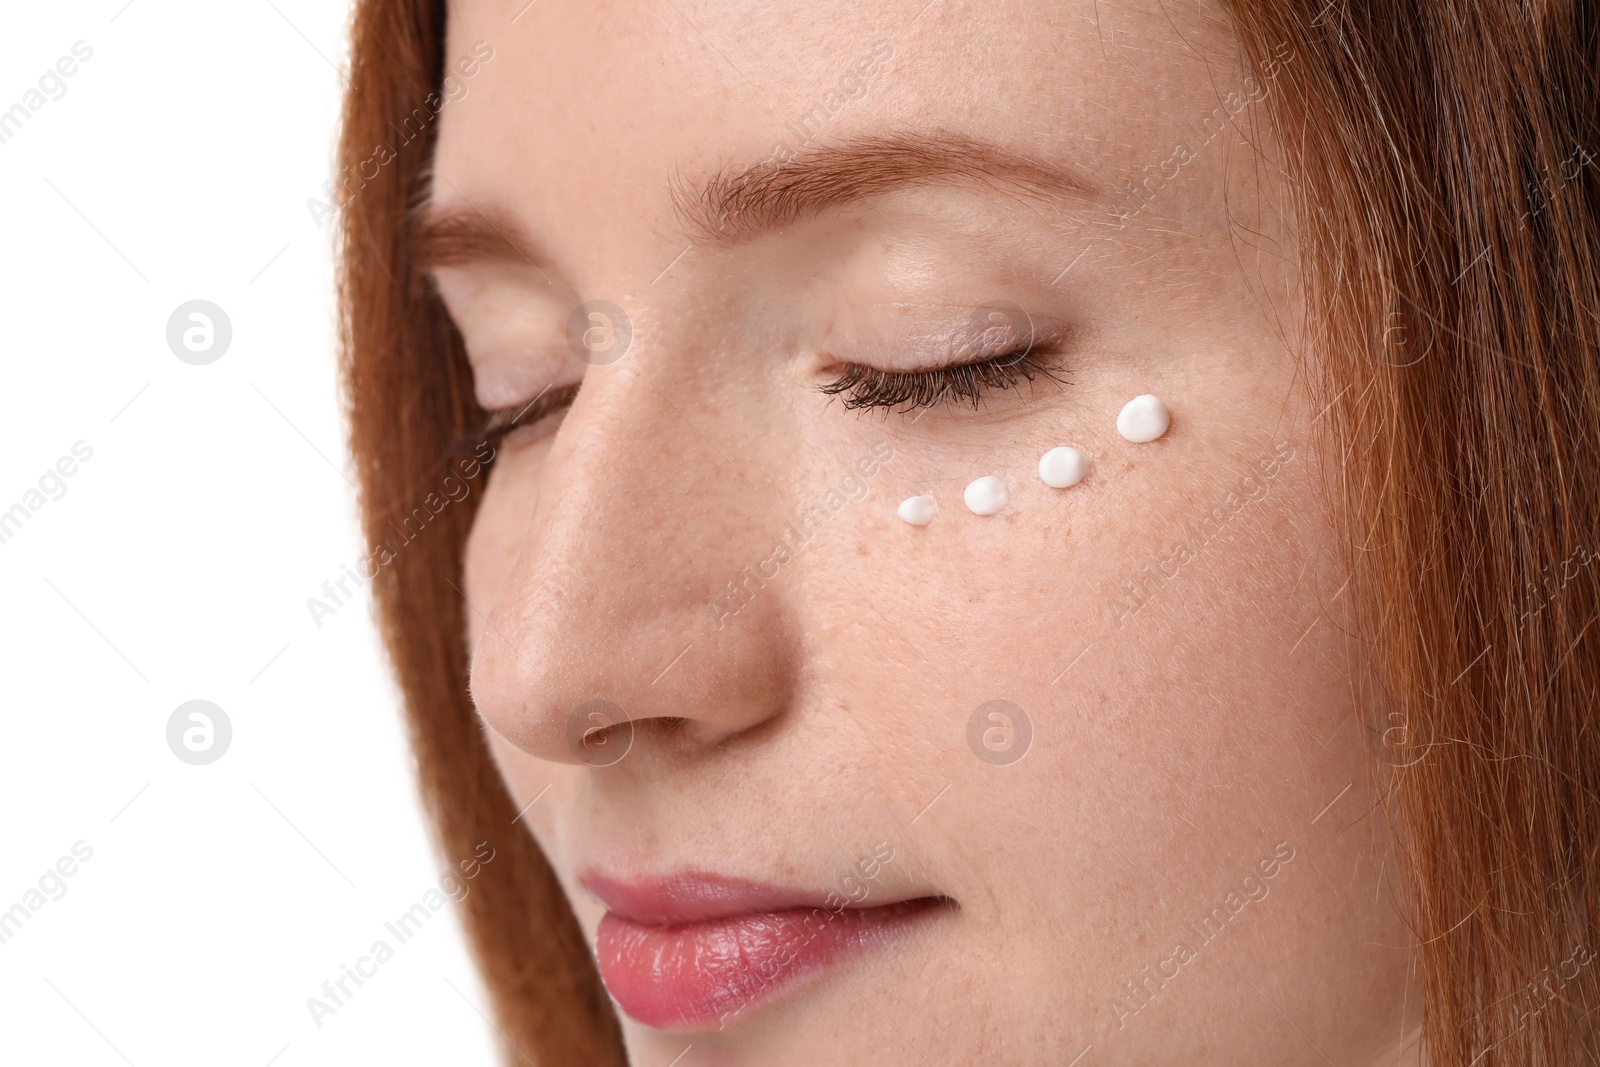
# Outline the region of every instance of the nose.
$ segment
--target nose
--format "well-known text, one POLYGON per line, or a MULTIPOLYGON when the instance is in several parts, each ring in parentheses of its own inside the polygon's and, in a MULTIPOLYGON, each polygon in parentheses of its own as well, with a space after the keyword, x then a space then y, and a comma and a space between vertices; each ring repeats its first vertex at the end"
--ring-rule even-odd
MULTIPOLYGON (((759 440, 740 408, 708 400, 720 387, 710 379, 653 381, 646 353, 612 366, 591 368, 538 473, 537 499, 519 555, 488 612, 471 670, 471 692, 479 712, 494 730, 520 748, 544 760, 605 766, 632 745, 710 746, 758 726, 787 707, 795 671, 795 647, 779 589, 750 579, 749 564, 771 545, 783 509, 748 479, 760 480, 759 440), (719 593, 739 580, 745 599, 735 618, 713 606, 719 593), (737 467, 726 451, 742 447, 737 467)), ((532 487, 493 486, 492 490, 533 492, 532 487)))

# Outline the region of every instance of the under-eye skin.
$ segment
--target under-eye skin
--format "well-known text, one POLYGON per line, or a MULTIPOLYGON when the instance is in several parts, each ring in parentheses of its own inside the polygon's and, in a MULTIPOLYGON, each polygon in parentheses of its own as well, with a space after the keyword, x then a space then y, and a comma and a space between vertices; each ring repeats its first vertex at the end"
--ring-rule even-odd
POLYGON ((975 411, 990 394, 1042 377, 1062 387, 1070 381, 1063 370, 1052 364, 1037 344, 983 360, 914 372, 890 371, 850 362, 836 378, 818 387, 826 395, 843 397, 843 406, 849 410, 880 408, 904 414, 948 403, 954 405, 969 404, 975 411))

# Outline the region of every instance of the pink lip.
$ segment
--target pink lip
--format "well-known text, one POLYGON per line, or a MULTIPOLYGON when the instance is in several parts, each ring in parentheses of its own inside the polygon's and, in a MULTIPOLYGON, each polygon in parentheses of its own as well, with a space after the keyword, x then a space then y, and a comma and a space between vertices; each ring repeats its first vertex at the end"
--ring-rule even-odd
POLYGON ((598 968, 611 995, 629 1016, 656 1029, 697 1029, 724 1024, 740 1012, 823 967, 879 943, 901 931, 944 901, 930 897, 858 907, 836 897, 829 906, 826 894, 767 886, 711 874, 689 873, 646 883, 626 884, 593 874, 580 880, 609 909, 597 928, 598 968))

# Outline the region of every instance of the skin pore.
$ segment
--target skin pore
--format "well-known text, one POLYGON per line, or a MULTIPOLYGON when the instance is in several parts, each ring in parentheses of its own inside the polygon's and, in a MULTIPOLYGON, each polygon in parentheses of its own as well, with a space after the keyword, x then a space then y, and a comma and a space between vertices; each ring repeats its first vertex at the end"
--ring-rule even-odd
POLYGON ((446 61, 492 46, 466 95, 442 111, 431 212, 436 281, 467 346, 483 406, 516 410, 582 382, 571 406, 522 423, 501 441, 464 564, 474 696, 513 799, 553 865, 592 944, 605 910, 579 879, 645 883, 691 871, 879 903, 938 899, 901 930, 709 1025, 622 1024, 634 1064, 734 1064, 893 1063, 1342 1065, 1415 1064, 1418 1001, 1354 688, 1339 535, 1322 498, 1316 412, 1290 348, 1299 340, 1295 263, 1261 102, 1271 79, 1246 73, 1210 4, 800 2, 786 6, 469 0, 451 5, 446 61), (854 365, 904 375, 971 358, 999 306, 1032 337, 1033 378, 921 410, 859 408, 822 390, 854 365), (626 312, 632 336, 615 362, 585 362, 568 342, 573 309, 603 299, 626 312), (633 722, 625 756, 594 767, 571 740, 574 709, 609 700, 633 722), (1117 435, 1117 412, 1145 392, 1172 409, 1168 434, 1141 445, 1117 435), (1063 444, 1090 457, 1089 477, 1069 490, 1042 484, 1038 457, 1063 444), (1010 505, 988 518, 962 506, 962 488, 984 474, 1006 481, 1010 505), (1009 763, 984 738, 1017 744, 1019 725, 973 715, 994 699, 1019 707, 1031 738, 1009 763), (939 506, 926 528, 900 521, 898 503, 926 492, 939 506))

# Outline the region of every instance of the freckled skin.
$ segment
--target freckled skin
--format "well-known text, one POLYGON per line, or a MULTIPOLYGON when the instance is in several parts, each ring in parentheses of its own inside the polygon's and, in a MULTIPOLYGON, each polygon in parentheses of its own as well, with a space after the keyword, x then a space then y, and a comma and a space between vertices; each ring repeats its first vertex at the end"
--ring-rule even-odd
POLYGON ((555 866, 591 943, 604 912, 576 883, 590 869, 629 879, 693 869, 827 891, 880 841, 897 851, 874 892, 886 900, 941 894, 957 903, 948 913, 688 1038, 623 1019, 633 1062, 666 1065, 692 1040, 694 1064, 1070 1063, 1120 1065, 1410 1064, 1418 1001, 1369 775, 1370 754, 1352 699, 1338 538, 1317 488, 1325 445, 1311 431, 1312 402, 1280 331, 1296 335, 1292 246, 1255 150, 1274 151, 1247 111, 1205 143, 1193 131, 1242 76, 1228 29, 1187 3, 1128 9, 1081 0, 980 6, 808 0, 785 6, 540 1, 465 0, 451 5, 447 57, 486 40, 496 52, 441 118, 435 199, 501 209, 537 243, 549 282, 519 268, 447 268, 438 280, 482 379, 584 383, 569 413, 507 438, 493 467, 465 561, 475 697, 513 796, 527 824, 555 866), (891 189, 732 247, 688 246, 669 185, 758 162, 877 40, 894 53, 821 130, 828 144, 895 130, 951 130, 1045 159, 1115 191, 1190 142, 1195 155, 1136 212, 1126 200, 1067 205, 966 185, 891 189), (816 390, 839 360, 897 369, 927 363, 908 336, 953 327, 995 298, 1074 327, 1056 358, 1066 374, 922 414, 850 410, 816 390), (586 766, 568 742, 568 713, 596 697, 617 702, 638 727, 630 751, 612 767, 586 766), (636 332, 622 360, 588 367, 567 353, 566 318, 582 300, 624 307, 636 332), (1192 930, 1283 842, 1295 853, 1209 942, 1192 930), (1142 392, 1162 397, 1174 419, 1159 441, 1133 445, 1116 434, 1117 411, 1142 392), (1085 452, 1092 473, 1068 491, 1041 484, 1038 457, 1065 442, 1085 452), (1004 478, 1012 498, 999 516, 977 517, 961 504, 964 485, 986 473, 1004 478), (1021 759, 1002 761, 1019 725, 968 721, 997 698, 1021 707, 1033 737, 1021 759), (896 505, 923 492, 940 504, 930 527, 904 524, 896 505), (1197 525, 1233 491, 1237 507, 1202 545, 1197 525), (1182 940, 1195 957, 1132 994, 1182 940), (751 580, 781 541, 794 550, 771 579, 751 580), (1194 550, 1172 578, 1158 574, 1178 541, 1194 550), (1270 479, 1260 471, 1280 441, 1294 450, 1270 479), (1239 479, 1253 472, 1269 491, 1246 500, 1239 479), (843 481, 869 459, 864 497, 843 481))

